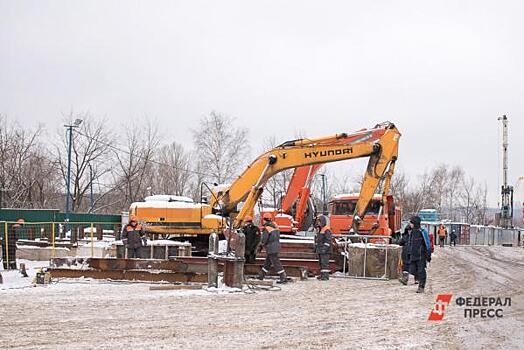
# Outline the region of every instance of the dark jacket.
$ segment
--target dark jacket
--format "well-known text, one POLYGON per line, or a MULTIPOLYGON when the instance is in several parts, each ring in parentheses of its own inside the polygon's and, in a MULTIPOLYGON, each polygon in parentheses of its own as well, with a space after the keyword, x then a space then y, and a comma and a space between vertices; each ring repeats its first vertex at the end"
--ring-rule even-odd
POLYGON ((16 249, 16 243, 20 237, 21 227, 18 225, 11 227, 11 230, 8 231, 8 245, 10 249, 16 249))
POLYGON ((402 248, 401 257, 404 263, 409 262, 410 257, 409 256, 411 248, 410 243, 410 230, 407 226, 401 236, 400 240, 397 243, 404 248, 402 248))
POLYGON ((411 262, 420 260, 424 259, 431 260, 431 249, 429 239, 426 232, 425 232, 419 227, 417 228, 412 228, 409 240, 410 249, 409 254, 411 262))
MULTIPOLYGON (((11 257, 13 257, 15 253, 17 248, 16 245, 17 240, 20 238, 20 234, 21 228, 19 225, 14 225, 8 230, 7 239, 7 247, 9 250, 8 252, 11 257)), ((6 257, 5 248, 6 243, 5 240, 5 235, 1 234, 2 236, 2 251, 4 255, 3 254, 5 260, 6 257)))
POLYGON ((257 226, 252 223, 251 223, 244 226, 243 231, 245 235, 245 250, 248 251, 255 251, 257 247, 260 242, 261 237, 260 230, 257 226))
POLYGON ((280 244, 280 232, 274 223, 269 224, 264 224, 264 228, 262 232, 262 237, 261 242, 262 248, 263 246, 268 254, 276 254, 280 252, 281 245, 280 244))
POLYGON ((122 240, 127 240, 127 247, 131 249, 139 248, 143 245, 142 238, 145 233, 142 225, 138 224, 134 227, 129 224, 123 228, 122 233, 122 240))
POLYGON ((332 232, 328 226, 324 226, 315 236, 315 253, 320 254, 331 254, 332 252, 332 232))

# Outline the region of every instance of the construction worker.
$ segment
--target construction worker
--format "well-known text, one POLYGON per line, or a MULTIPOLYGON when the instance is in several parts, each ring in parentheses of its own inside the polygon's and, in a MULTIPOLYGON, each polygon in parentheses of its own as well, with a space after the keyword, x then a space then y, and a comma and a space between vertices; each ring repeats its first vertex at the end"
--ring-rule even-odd
POLYGON ((145 233, 143 227, 139 224, 136 216, 131 215, 129 219, 129 223, 123 228, 121 236, 123 241, 124 247, 127 251, 127 258, 140 258, 141 256, 140 251, 142 246, 145 245, 145 233))
POLYGON ((440 247, 444 247, 445 243, 445 240, 447 235, 447 231, 444 225, 442 224, 441 224, 438 231, 439 241, 439 243, 440 247))
POLYGON ((410 220, 411 232, 409 240, 410 252, 410 271, 418 281, 419 287, 418 285, 417 293, 423 293, 425 288, 426 280, 427 276, 426 271, 426 262, 431 262, 431 246, 429 236, 426 230, 421 229, 421 220, 419 216, 413 216, 410 220))
POLYGON ((21 230, 24 223, 24 219, 19 219, 11 227, 8 231, 6 243, 6 236, 2 237, 2 248, 3 266, 4 270, 13 269, 17 269, 16 256, 17 247, 16 245, 18 238, 19 240, 21 230))
POLYGON ((411 249, 410 245, 411 225, 407 225, 402 234, 398 244, 403 247, 402 249, 401 256, 403 267, 402 274, 400 278, 400 282, 405 285, 409 284, 408 283, 410 270, 410 253, 411 249))
POLYGON ((261 243, 258 249, 259 253, 263 249, 265 249, 267 255, 262 268, 257 279, 263 280, 268 271, 272 265, 275 270, 281 279, 277 283, 287 283, 287 276, 279 258, 279 254, 281 246, 280 243, 280 232, 274 222, 270 213, 263 213, 263 227, 261 243))
POLYGON ((315 222, 315 226, 317 230, 315 237, 315 252, 318 256, 319 263, 320 269, 320 275, 316 278, 323 281, 329 280, 330 269, 329 266, 329 261, 331 257, 332 249, 332 232, 328 224, 328 218, 324 215, 319 215, 315 222))
POLYGON ((257 248, 260 242, 261 235, 258 226, 253 224, 253 219, 250 215, 246 215, 243 221, 244 223, 243 232, 245 236, 245 262, 248 264, 255 264, 256 258, 257 248))
POLYGON ((453 229, 450 235, 450 247, 453 243, 453 246, 456 246, 457 235, 455 230, 453 229))

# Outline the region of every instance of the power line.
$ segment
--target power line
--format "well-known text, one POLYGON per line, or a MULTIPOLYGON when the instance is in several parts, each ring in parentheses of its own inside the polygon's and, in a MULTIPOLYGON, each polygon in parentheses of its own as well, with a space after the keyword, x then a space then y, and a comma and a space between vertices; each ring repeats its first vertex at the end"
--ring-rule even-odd
MULTIPOLYGON (((133 153, 122 148, 116 146, 110 143, 97 139, 78 130, 74 130, 74 132, 95 142, 103 145, 114 150, 136 157, 144 160, 144 157, 133 153)), ((207 176, 208 174, 188 169, 178 167, 152 159, 146 160, 155 164, 172 168, 178 170, 203 176, 207 176)))

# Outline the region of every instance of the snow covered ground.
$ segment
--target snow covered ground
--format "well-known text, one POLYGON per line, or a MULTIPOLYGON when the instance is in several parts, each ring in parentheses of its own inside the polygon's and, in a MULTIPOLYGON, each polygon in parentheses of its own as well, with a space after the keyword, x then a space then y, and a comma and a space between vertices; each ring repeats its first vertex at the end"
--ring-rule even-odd
MULTIPOLYGON (((0 271, 4 276, 4 286, 0 286, 0 345, 8 349, 231 349, 422 349, 519 349, 524 342, 524 250, 520 248, 492 247, 437 248, 429 268, 429 278, 426 294, 415 294, 416 285, 403 286, 397 281, 377 281, 335 278, 326 283, 312 279, 283 286, 281 291, 260 291, 254 294, 237 293, 229 294, 210 293, 203 290, 167 291, 150 291, 148 283, 124 283, 83 280, 62 280, 48 286, 27 288, 15 272, 0 271), (462 308, 455 304, 455 297, 512 297, 512 306, 504 308, 504 317, 493 319, 466 319, 462 308), (426 321, 439 293, 453 293, 453 300, 442 321, 426 321)), ((42 265, 33 261, 32 266, 42 265)))

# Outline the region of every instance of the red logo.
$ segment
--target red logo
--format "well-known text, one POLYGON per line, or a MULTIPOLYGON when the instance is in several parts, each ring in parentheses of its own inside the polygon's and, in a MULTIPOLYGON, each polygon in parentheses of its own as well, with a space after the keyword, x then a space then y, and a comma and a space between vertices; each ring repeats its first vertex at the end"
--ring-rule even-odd
POLYGON ((444 315, 445 307, 450 304, 452 298, 452 294, 439 294, 436 299, 436 303, 434 308, 430 313, 428 320, 437 321, 441 321, 444 317, 444 315))

